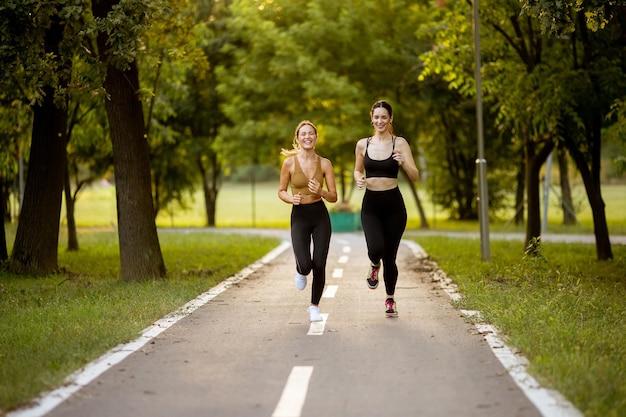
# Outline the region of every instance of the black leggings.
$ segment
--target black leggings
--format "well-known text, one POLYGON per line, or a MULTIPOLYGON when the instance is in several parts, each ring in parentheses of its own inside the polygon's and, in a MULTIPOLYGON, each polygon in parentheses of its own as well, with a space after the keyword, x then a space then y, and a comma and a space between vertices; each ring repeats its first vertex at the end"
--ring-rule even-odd
POLYGON ((380 191, 365 190, 361 212, 361 221, 366 240, 368 251, 368 256, 372 264, 377 265, 382 259, 383 265, 383 274, 387 295, 394 295, 398 276, 398 269, 396 263, 397 252, 407 221, 407 213, 403 198, 398 187, 390 190, 380 191))
POLYGON ((325 270, 331 235, 331 225, 329 215, 325 204, 321 200, 315 203, 303 205, 293 205, 291 215, 291 237, 296 263, 297 272, 303 275, 308 275, 313 270, 313 278, 311 286, 311 303, 315 305, 319 304, 325 285, 325 270), (313 244, 313 253, 311 257, 311 240, 313 244))

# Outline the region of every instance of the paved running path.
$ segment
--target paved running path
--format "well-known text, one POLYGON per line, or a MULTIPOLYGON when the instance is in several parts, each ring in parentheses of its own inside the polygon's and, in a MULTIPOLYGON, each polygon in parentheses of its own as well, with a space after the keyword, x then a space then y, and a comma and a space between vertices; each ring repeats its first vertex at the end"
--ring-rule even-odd
POLYGON ((400 316, 394 319, 384 317, 384 285, 373 291, 367 288, 364 278, 368 267, 363 233, 333 234, 328 262, 326 293, 319 306, 326 320, 313 326, 309 323, 306 309, 310 298, 310 285, 300 293, 293 284, 294 260, 290 247, 264 266, 173 325, 139 350, 105 372, 45 415, 52 417, 153 417, 164 416, 266 417, 419 416, 536 417, 541 415, 494 355, 483 336, 453 308, 449 297, 432 279, 430 263, 416 259, 408 244, 401 245, 398 260, 400 275, 396 296, 400 316))

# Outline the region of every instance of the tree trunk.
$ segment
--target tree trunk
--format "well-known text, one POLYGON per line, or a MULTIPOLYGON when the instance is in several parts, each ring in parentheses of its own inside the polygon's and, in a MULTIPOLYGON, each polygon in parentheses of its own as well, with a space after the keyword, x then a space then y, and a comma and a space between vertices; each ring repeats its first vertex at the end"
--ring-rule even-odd
POLYGON ((71 188, 69 171, 67 161, 66 162, 64 177, 64 190, 67 222, 68 244, 67 251, 79 251, 79 246, 76 227, 74 206, 75 201, 72 195, 71 188))
POLYGON ((522 160, 516 176, 515 214, 514 217, 514 221, 515 225, 519 226, 524 224, 524 214, 525 180, 526 165, 525 163, 523 153, 522 155, 522 160))
POLYGON ((110 129, 114 162, 121 268, 121 279, 126 280, 134 280, 160 278, 165 277, 166 271, 159 242, 154 216, 154 210, 152 198, 148 143, 144 135, 143 114, 141 103, 137 96, 139 89, 138 73, 136 63, 132 62, 128 70, 122 71, 108 65, 104 86, 110 97, 105 103, 110 129))
POLYGON ((541 144, 536 143, 527 138, 525 145, 526 167, 527 206, 527 219, 525 247, 529 247, 534 238, 540 238, 541 234, 540 197, 539 186, 540 188, 540 171, 543 164, 554 147, 554 142, 548 142, 541 144), (536 146, 542 146, 540 150, 536 152, 536 146))
POLYGON ((594 225, 594 232, 596 240, 596 251, 598 260, 608 260, 613 258, 607 223, 606 224, 605 204, 601 195, 600 172, 600 123, 593 136, 587 138, 587 143, 591 144, 592 157, 590 170, 586 157, 576 145, 573 139, 570 136, 565 138, 568 149, 574 160, 583 180, 592 213, 594 225))
MULTIPOLYGON (((55 105, 55 88, 48 85, 43 87, 43 97, 42 102, 33 106, 34 113, 31 148, 24 194, 15 241, 10 261, 10 269, 17 273, 41 275, 51 273, 58 269, 58 247, 59 227, 66 156, 67 112, 67 103, 55 105)), ((59 45, 63 37, 64 26, 53 18, 44 40, 46 52, 59 57, 59 45)), ((71 70, 71 61, 60 62, 58 87, 65 88, 69 81, 71 70)))
MULTIPOLYGON (((2 221, 1 228, 0 233, 1 231, 0 240, 0 261, 6 261, 8 258, 8 254, 6 236, 5 221, 2 221)), ((2 187, 0 187, 0 200, 5 203, 6 195, 4 189, 4 179, 2 179, 2 187)))
MULTIPOLYGON (((104 32, 99 32, 97 42, 101 60, 107 64, 106 77, 103 84, 108 96, 105 106, 109 123, 113 151, 118 221, 121 277, 124 280, 135 280, 161 278, 166 277, 166 270, 162 255, 155 223, 149 157, 149 149, 144 126, 143 108, 138 96, 139 90, 139 79, 136 61, 131 62, 125 70, 118 69, 108 62, 109 36, 104 32)), ((105 18, 114 5, 120 0, 95 0, 92 5, 95 18, 105 18)))
POLYGON ((207 221, 207 227, 216 227, 216 208, 219 189, 219 174, 219 164, 215 155, 213 155, 212 162, 212 169, 208 170, 204 167, 201 157, 197 159, 197 164, 202 177, 202 181, 206 215, 207 221), (212 172, 211 178, 209 178, 209 172, 212 172))
POLYGON ((557 157, 559 166, 559 170, 561 191, 561 205, 563 213, 563 225, 574 225, 576 221, 569 178, 567 154, 566 149, 559 147, 557 151, 557 157))
POLYGON ((422 205, 414 183, 408 176, 404 170, 401 170, 404 176, 408 182, 412 194, 417 206, 420 217, 420 228, 425 229, 429 229, 429 225, 422 205))

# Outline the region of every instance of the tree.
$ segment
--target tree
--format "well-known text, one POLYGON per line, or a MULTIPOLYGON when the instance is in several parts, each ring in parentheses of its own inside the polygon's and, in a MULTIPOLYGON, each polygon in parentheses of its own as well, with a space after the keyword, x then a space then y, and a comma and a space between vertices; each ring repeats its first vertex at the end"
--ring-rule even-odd
POLYGON ((223 162, 214 146, 220 127, 229 122, 221 110, 221 99, 217 92, 217 82, 215 71, 216 65, 226 65, 230 55, 222 49, 231 42, 231 37, 224 25, 228 15, 228 2, 199 1, 192 4, 185 4, 185 12, 176 13, 175 29, 170 28, 166 34, 179 33, 175 40, 158 43, 162 45, 167 44, 175 51, 176 61, 167 63, 167 76, 162 76, 161 102, 168 102, 169 112, 159 119, 158 123, 169 127, 171 135, 169 146, 163 146, 167 151, 161 160, 168 172, 177 174, 162 179, 169 184, 175 184, 178 191, 195 186, 199 176, 202 186, 206 216, 206 224, 210 227, 215 226, 217 197, 220 190, 223 162))
POLYGON ((597 258, 602 261, 613 258, 606 219, 605 206, 601 192, 600 174, 601 164, 602 130, 612 113, 612 106, 620 102, 626 94, 623 36, 626 25, 626 2, 607 2, 596 0, 587 0, 582 2, 568 1, 554 3, 543 0, 533 0, 522 2, 528 14, 539 19, 545 32, 554 41, 567 38, 570 53, 566 62, 570 65, 568 73, 575 83, 563 84, 571 99, 565 106, 561 107, 560 130, 565 144, 582 176, 593 216, 597 258))
MULTIPOLYGON (((106 116, 102 101, 98 95, 93 96, 93 87, 86 85, 81 88, 75 88, 71 95, 69 123, 67 139, 67 160, 64 189, 65 195, 68 242, 68 251, 79 251, 79 245, 75 217, 75 208, 81 191, 87 186, 98 180, 105 178, 112 169, 113 165, 111 146, 106 123, 106 116), (80 90, 81 94, 77 94, 76 90, 80 90)), ((79 83, 80 75, 75 75, 72 82, 75 86, 79 83)))
POLYGON ((64 44, 66 33, 72 33, 73 24, 80 16, 58 5, 42 6, 33 19, 27 6, 8 7, 10 14, 5 16, 9 22, 3 21, 3 32, 9 36, 7 67, 15 71, 8 79, 13 80, 25 73, 27 81, 18 81, 28 93, 36 87, 40 93, 35 95, 37 101, 33 108, 32 140, 24 198, 14 245, 10 260, 10 268, 17 273, 44 274, 57 270, 58 237, 65 162, 65 145, 67 129, 67 96, 65 92, 71 78, 71 47, 64 44), (38 76, 36 69, 44 69, 38 76), (20 51, 26 42, 26 51, 20 51), (23 28, 15 24, 24 23, 23 28))
MULTIPOLYGON (((432 8, 429 14, 432 20, 418 31, 419 38, 433 46, 419 57, 424 61, 420 76, 422 105, 426 107, 421 125, 429 134, 425 146, 425 157, 429 164, 427 172, 437 184, 431 192, 433 201, 448 209, 452 218, 467 220, 478 218, 476 164, 477 150, 475 84, 474 79, 474 49, 471 22, 471 11, 466 2, 447 2, 446 7, 432 8)), ((525 171, 518 168, 519 164, 511 164, 511 160, 523 160, 521 146, 512 133, 503 129, 503 123, 498 121, 498 95, 492 95, 489 88, 485 88, 484 136, 485 142, 485 155, 489 165, 488 171, 490 215, 494 217, 510 198, 517 180, 517 188, 521 195, 519 200, 523 201, 525 171)), ((488 50, 494 42, 491 37, 482 50, 488 50)), ((485 76, 485 85, 489 87, 489 80, 485 76)))
POLYGON ((136 57, 138 34, 147 23, 146 18, 153 11, 144 2, 138 1, 98 0, 93 2, 93 15, 102 25, 97 36, 97 42, 99 57, 106 65, 106 72, 103 84, 108 96, 105 102, 113 150, 115 173, 121 268, 121 279, 126 280, 150 279, 165 277, 166 271, 159 243, 154 217, 154 208, 152 202, 149 150, 144 123, 143 110, 139 95, 139 78, 136 57))
POLYGON ((279 149, 291 146, 293 129, 302 118, 315 122, 320 132, 319 150, 332 160, 338 176, 339 194, 344 202, 351 193, 345 188, 352 185, 351 176, 356 139, 370 134, 367 113, 374 100, 385 98, 392 102, 399 116, 394 119, 396 132, 405 135, 403 127, 417 125, 411 88, 417 84, 418 51, 422 44, 416 42, 413 33, 425 16, 414 2, 399 2, 364 0, 359 2, 313 1, 309 0, 268 2, 261 5, 239 0, 232 3, 228 28, 235 38, 232 66, 219 66, 216 71, 220 84, 218 88, 224 100, 222 109, 233 124, 221 127, 216 145, 221 154, 239 161, 280 164, 279 149))

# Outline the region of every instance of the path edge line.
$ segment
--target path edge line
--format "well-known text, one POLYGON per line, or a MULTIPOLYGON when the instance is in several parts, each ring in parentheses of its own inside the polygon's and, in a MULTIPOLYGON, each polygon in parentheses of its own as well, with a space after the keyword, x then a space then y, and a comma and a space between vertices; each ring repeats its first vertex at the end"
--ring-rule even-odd
MULTIPOLYGON (((558 391, 542 387, 534 377, 527 373, 527 369, 529 362, 523 355, 516 353, 499 338, 495 326, 487 323, 478 323, 473 325, 487 342, 491 350, 526 396, 536 407, 543 417, 585 417, 582 413, 558 391)), ((462 298, 458 288, 433 259, 429 260, 437 268, 432 272, 433 278, 439 286, 455 302, 462 298)), ((419 244, 413 241, 403 239, 402 243, 408 246, 417 260, 426 260, 430 257, 419 244)), ((459 310, 466 317, 480 317, 480 311, 459 310)))
POLYGON ((263 257, 190 301, 178 309, 162 318, 143 330, 138 338, 132 341, 118 345, 77 371, 69 375, 64 381, 62 386, 54 390, 46 392, 35 398, 28 405, 7 413, 5 417, 41 417, 51 411, 106 371, 133 353, 137 351, 150 341, 179 321, 207 303, 232 286, 244 280, 250 275, 276 258, 291 246, 290 242, 283 240, 278 246, 263 257))

